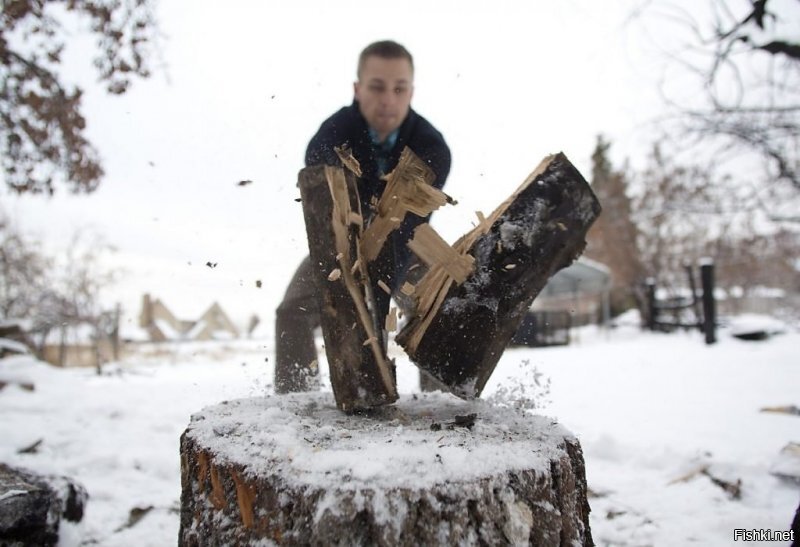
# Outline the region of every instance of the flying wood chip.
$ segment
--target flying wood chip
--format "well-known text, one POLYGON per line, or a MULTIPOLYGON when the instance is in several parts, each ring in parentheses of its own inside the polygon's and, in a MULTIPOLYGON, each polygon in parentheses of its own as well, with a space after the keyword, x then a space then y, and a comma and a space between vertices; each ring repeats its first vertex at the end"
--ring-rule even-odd
POLYGON ((402 152, 396 168, 386 176, 387 184, 377 205, 377 213, 364 232, 361 242, 361 252, 368 262, 374 261, 391 232, 399 227, 408 213, 422 217, 426 217, 449 201, 449 197, 432 185, 436 176, 427 164, 406 147, 402 152))
POLYGON ((334 147, 334 150, 344 166, 354 173, 358 178, 363 176, 358 160, 353 156, 352 152, 348 146, 344 145, 341 147, 334 147))

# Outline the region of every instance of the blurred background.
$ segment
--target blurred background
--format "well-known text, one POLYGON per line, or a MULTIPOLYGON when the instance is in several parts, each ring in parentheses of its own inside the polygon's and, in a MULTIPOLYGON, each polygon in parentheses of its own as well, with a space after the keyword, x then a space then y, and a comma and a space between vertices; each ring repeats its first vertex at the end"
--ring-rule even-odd
POLYGON ((477 211, 492 212, 547 154, 563 151, 592 184, 605 210, 590 234, 586 255, 611 271, 605 318, 633 309, 646 310, 646 280, 657 285, 660 298, 679 298, 690 289, 685 267, 707 257, 715 263, 718 296, 739 309, 797 317, 800 176, 798 172, 798 118, 800 4, 791 0, 620 1, 609 4, 577 0, 554 2, 405 2, 401 7, 382 3, 302 1, 294 3, 129 0, 125 2, 9 2, 4 4, 2 40, 4 88, 0 101, 3 166, 0 202, 3 271, 0 312, 5 319, 24 319, 40 339, 67 323, 80 322, 133 339, 149 336, 139 327, 146 294, 166 305, 177 318, 196 320, 217 302, 239 334, 271 333, 274 312, 290 276, 308 250, 296 183, 307 142, 325 118, 351 100, 357 55, 369 42, 390 37, 406 45, 416 59, 413 107, 441 130, 453 151, 453 167, 445 190, 460 202, 435 213, 432 225, 451 242, 474 225, 477 211))

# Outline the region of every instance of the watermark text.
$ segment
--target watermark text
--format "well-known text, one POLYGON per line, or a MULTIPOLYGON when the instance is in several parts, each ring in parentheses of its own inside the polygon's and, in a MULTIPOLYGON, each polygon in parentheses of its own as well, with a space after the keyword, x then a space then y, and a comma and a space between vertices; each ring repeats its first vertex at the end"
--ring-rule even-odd
POLYGON ((766 529, 734 529, 734 541, 746 541, 769 542, 783 542, 794 541, 794 530, 785 531, 766 529))

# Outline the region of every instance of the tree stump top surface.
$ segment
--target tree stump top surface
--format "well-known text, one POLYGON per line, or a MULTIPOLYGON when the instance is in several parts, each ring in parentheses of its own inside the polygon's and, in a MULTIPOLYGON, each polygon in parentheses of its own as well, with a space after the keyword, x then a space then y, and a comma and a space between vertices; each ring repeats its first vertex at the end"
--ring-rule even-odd
POLYGON ((326 489, 394 488, 423 489, 439 484, 464 482, 524 469, 547 473, 552 461, 564 457, 567 443, 577 443, 569 432, 550 418, 522 413, 508 408, 493 406, 483 401, 464 401, 443 392, 402 396, 396 405, 375 410, 369 414, 347 415, 337 409, 332 393, 298 393, 288 395, 232 400, 206 408, 192 417, 186 436, 218 461, 237 465, 252 477, 277 476, 291 484, 326 489))

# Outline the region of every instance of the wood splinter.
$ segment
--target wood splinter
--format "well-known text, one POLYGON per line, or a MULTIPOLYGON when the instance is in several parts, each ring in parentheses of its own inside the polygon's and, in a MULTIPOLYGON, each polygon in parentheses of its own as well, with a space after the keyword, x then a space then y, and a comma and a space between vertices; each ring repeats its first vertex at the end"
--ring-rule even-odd
POLYGON ((372 262, 378 255, 390 233, 401 225, 408 212, 425 218, 434 211, 448 202, 448 196, 433 186, 435 175, 432 170, 406 147, 402 152, 396 168, 386 177, 387 185, 377 205, 376 215, 364 232, 361 242, 361 253, 367 261, 372 262))

